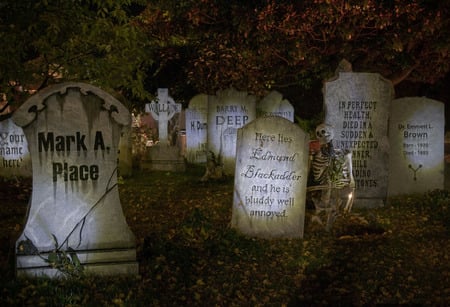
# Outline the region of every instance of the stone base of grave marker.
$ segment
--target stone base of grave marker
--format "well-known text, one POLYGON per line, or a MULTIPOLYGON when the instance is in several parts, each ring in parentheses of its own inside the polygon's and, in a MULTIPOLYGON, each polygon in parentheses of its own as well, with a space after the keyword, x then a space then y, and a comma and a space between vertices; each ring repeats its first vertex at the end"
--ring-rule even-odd
POLYGON ((170 146, 161 144, 157 144, 147 149, 147 153, 146 158, 141 161, 141 169, 146 170, 164 171, 179 172, 184 172, 186 168, 184 159, 181 155, 178 147, 170 146))
MULTIPOLYGON (((129 249, 116 249, 100 250, 78 251, 74 251, 76 254, 83 268, 83 272, 87 274, 91 274, 107 276, 114 275, 138 275, 138 264, 136 261, 136 250, 134 247, 129 249)), ((55 268, 51 267, 45 259, 48 259, 49 253, 41 253, 38 255, 32 255, 18 254, 16 258, 17 268, 17 276, 38 276, 59 277, 64 276, 63 272, 55 268)))

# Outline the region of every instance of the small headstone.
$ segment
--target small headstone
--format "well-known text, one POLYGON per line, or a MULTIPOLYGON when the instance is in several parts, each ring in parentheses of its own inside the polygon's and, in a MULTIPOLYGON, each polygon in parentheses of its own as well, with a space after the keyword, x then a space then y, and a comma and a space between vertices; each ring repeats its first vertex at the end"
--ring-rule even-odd
POLYGON ((246 235, 265 238, 303 238, 304 226, 306 190, 309 152, 309 134, 305 133, 300 127, 283 118, 274 116, 259 118, 255 120, 238 130, 236 164, 232 218, 231 226, 246 235))
POLYGON ((206 163, 207 157, 207 127, 208 105, 208 96, 204 94, 199 94, 192 98, 189 103, 189 107, 187 108, 185 113, 186 119, 186 158, 189 163, 206 163))
POLYGON ((31 159, 29 153, 27 140, 23 131, 22 127, 17 126, 10 117, 0 122, 0 176, 4 178, 19 177, 31 177, 32 175, 31 159))
POLYGON ((257 117, 266 116, 279 116, 287 119, 294 123, 294 109, 288 100, 282 98, 282 94, 276 91, 272 91, 259 102, 257 106, 257 117))
POLYGON ((16 244, 16 267, 18 275, 37 275, 60 276, 62 272, 54 267, 65 253, 80 261, 85 270, 97 274, 138 274, 138 266, 136 259, 135 239, 126 222, 120 202, 117 183, 117 167, 119 137, 123 127, 130 125, 130 116, 128 110, 117 100, 105 92, 90 85, 79 83, 63 83, 45 89, 29 98, 13 115, 14 122, 23 128, 27 139, 32 161, 33 173, 32 196, 25 227, 16 244))
POLYGON ((233 175, 235 170, 236 149, 237 129, 243 126, 256 118, 256 111, 255 107, 256 97, 248 94, 247 92, 238 91, 232 88, 217 92, 216 96, 209 96, 208 125, 207 137, 209 158, 213 155, 223 167, 224 174, 233 175))
POLYGON ((389 148, 387 133, 390 104, 394 93, 393 87, 390 81, 374 73, 362 73, 340 72, 337 78, 325 83, 324 90, 325 112, 325 122, 334 128, 334 144, 335 148, 351 150, 353 159, 353 171, 356 187, 354 203, 355 207, 372 207, 381 206, 387 195, 389 148))
POLYGON ((389 130, 390 148, 390 157, 389 180, 388 195, 392 196, 405 194, 420 193, 435 189, 444 189, 444 146, 445 116, 444 103, 423 97, 411 97, 393 100, 391 108, 391 114, 389 130))

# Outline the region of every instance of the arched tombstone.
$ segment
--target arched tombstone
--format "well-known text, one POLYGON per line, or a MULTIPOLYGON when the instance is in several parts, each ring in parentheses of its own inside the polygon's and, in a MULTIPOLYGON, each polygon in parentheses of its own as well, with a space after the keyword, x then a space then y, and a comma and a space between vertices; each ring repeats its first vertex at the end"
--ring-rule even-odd
POLYGON ((232 217, 231 223, 232 227, 249 236, 268 238, 303 238, 309 150, 309 135, 297 125, 284 118, 277 116, 269 116, 256 119, 238 130, 237 135, 236 165, 232 217))
POLYGON ((268 116, 277 116, 284 117, 294 123, 294 108, 288 100, 283 98, 282 94, 274 90, 264 97, 257 105, 257 117, 268 116))
POLYGON ((388 195, 392 196, 416 193, 421 193, 432 190, 444 188, 444 148, 445 114, 444 105, 442 102, 422 97, 405 97, 392 101, 389 133, 390 145, 390 155, 389 178, 388 195))
POLYGON ((63 255, 70 254, 75 264, 95 274, 138 274, 138 266, 136 259, 135 239, 126 222, 120 202, 117 183, 117 164, 119 140, 122 128, 131 124, 128 110, 118 101, 107 93, 93 86, 81 83, 64 83, 49 87, 37 93, 27 100, 13 115, 14 122, 23 128, 27 139, 32 161, 33 175, 32 197, 29 206, 26 224, 16 244, 16 263, 17 275, 37 275, 60 276, 63 272, 55 268, 63 255))

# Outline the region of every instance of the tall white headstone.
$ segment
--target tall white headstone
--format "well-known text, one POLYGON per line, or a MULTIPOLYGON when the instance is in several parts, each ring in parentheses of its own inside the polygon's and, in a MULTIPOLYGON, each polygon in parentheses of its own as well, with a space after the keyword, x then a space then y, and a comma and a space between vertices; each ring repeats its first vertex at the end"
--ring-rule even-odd
POLYGON ((207 127, 208 105, 208 96, 204 94, 199 94, 192 98, 189 103, 189 107, 187 108, 185 113, 186 119, 186 158, 189 163, 205 163, 207 159, 207 127))
POLYGON ((393 100, 391 108, 391 114, 389 131, 390 147, 389 179, 388 196, 393 196, 405 194, 420 193, 435 189, 444 189, 444 148, 445 116, 444 103, 423 97, 409 97, 393 100))
POLYGON ((375 73, 364 73, 340 72, 337 79, 326 82, 324 87, 325 115, 325 122, 334 128, 334 147, 353 150, 353 171, 356 187, 355 199, 354 203, 355 207, 373 207, 382 205, 387 195, 389 153, 388 130, 389 109, 394 93, 393 87, 390 81, 375 73))
POLYGON ((217 92, 216 96, 209 96, 208 125, 207 139, 208 145, 208 151, 214 155, 216 159, 220 159, 224 169, 225 174, 233 176, 235 169, 237 129, 243 126, 256 118, 256 97, 248 94, 247 92, 238 91, 232 88, 217 92))
POLYGON ((273 116, 258 118, 238 130, 236 164, 232 219, 231 225, 246 235, 267 238, 303 238, 304 226, 306 190, 309 152, 309 135, 303 131, 300 127, 281 117, 273 116))
POLYGON ((94 274, 138 274, 134 236, 128 227, 122 211, 117 185, 118 155, 119 138, 123 127, 130 125, 131 118, 127 109, 117 100, 105 92, 90 85, 79 83, 63 83, 45 89, 37 93, 27 100, 13 115, 14 122, 23 128, 27 139, 32 161, 33 173, 32 195, 25 227, 16 244, 16 266, 18 275, 38 275, 59 276, 62 271, 52 267, 51 262, 64 252, 76 255, 83 267, 94 274))

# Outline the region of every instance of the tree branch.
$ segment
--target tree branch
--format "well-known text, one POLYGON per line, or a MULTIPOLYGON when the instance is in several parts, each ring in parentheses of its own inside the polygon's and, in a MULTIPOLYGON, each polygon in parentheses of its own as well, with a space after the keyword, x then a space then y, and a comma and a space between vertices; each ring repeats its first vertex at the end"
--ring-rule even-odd
POLYGON ((413 71, 418 67, 418 66, 417 62, 416 64, 405 70, 395 73, 389 77, 388 78, 392 83, 394 86, 400 83, 406 79, 411 73, 413 71))

